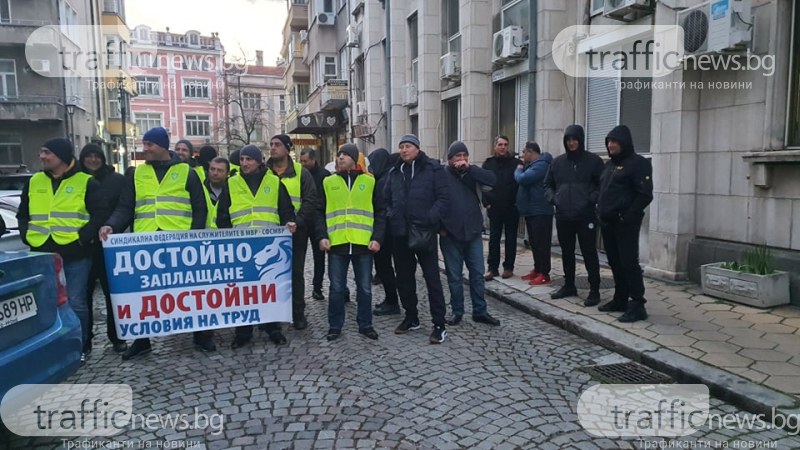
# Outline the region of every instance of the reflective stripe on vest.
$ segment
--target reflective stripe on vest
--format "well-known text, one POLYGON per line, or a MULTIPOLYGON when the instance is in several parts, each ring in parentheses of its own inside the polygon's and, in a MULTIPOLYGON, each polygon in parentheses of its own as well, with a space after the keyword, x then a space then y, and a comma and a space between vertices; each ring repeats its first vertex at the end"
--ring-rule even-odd
POLYGON ((293 165, 295 172, 295 177, 281 177, 280 180, 286 188, 290 196, 295 212, 299 211, 301 204, 301 183, 302 165, 293 161, 293 165))
POLYGON ((328 236, 332 246, 347 244, 368 245, 372 237, 374 220, 373 195, 375 182, 374 178, 362 174, 357 177, 349 190, 344 178, 338 175, 326 177, 323 181, 323 185, 326 201, 326 221, 328 236))
POLYGON ((168 231, 187 230, 191 228, 192 220, 192 215, 190 195, 186 188, 190 168, 188 164, 173 164, 159 183, 152 165, 146 164, 137 167, 134 175, 135 187, 135 210, 133 230, 137 232, 149 232, 161 230, 168 231))
POLYGON ((85 197, 88 183, 92 176, 82 172, 78 172, 61 181, 55 194, 52 190, 52 179, 40 171, 31 177, 29 187, 29 209, 30 219, 25 237, 29 244, 33 247, 40 247, 51 237, 56 244, 66 245, 79 240, 79 230, 89 222, 89 214, 85 204, 85 197))
POLYGON ((280 221, 277 208, 279 195, 280 181, 269 169, 264 176, 254 197, 244 178, 240 175, 235 175, 228 180, 228 184, 231 203, 229 210, 231 222, 234 227, 266 227, 279 225, 280 221))

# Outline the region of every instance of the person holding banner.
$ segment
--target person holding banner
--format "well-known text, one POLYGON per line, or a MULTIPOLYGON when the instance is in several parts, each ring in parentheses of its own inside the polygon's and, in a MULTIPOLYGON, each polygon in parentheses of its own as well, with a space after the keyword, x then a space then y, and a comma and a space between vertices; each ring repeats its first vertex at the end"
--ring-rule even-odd
POLYGON ((270 141, 270 157, 267 163, 267 167, 278 176, 290 195, 295 210, 297 230, 293 235, 292 287, 293 323, 295 329, 300 330, 307 328, 308 324, 305 314, 305 295, 304 267, 309 235, 313 233, 318 216, 322 211, 322 205, 316 189, 313 176, 299 163, 293 162, 289 155, 292 145, 291 138, 283 133, 272 137, 270 141))
MULTIPOLYGON (((99 182, 81 170, 75 159, 73 143, 65 139, 57 138, 44 142, 38 154, 43 170, 28 179, 22 190, 17 216, 21 240, 34 251, 57 253, 62 257, 67 286, 68 302, 78 317, 81 324, 82 343, 88 343, 90 336, 90 323, 88 305, 87 285, 92 264, 92 246, 103 219, 108 214, 105 197, 103 197, 99 182)), ((85 349, 81 356, 81 361, 85 360, 85 349)))
MULTIPOLYGON (((139 166, 128 176, 117 207, 99 233, 101 239, 105 241, 110 234, 122 232, 131 225, 134 233, 162 231, 176 231, 205 228, 208 212, 204 189, 197 173, 174 153, 169 150, 169 136, 167 130, 161 127, 156 127, 148 131, 143 138, 143 150, 146 164, 139 166)), ((151 352, 150 338, 141 338, 134 341, 122 356, 123 361, 151 352)), ((216 346, 213 341, 213 331, 194 331, 193 341, 200 350, 207 352, 216 351, 216 346)))
POLYGON ((328 253, 329 265, 328 269, 330 284, 328 311, 329 330, 325 339, 332 341, 340 338, 345 318, 345 290, 349 264, 353 265, 357 290, 357 321, 359 333, 375 341, 379 338, 372 325, 372 274, 373 254, 380 250, 385 230, 385 207, 375 188, 375 179, 365 174, 363 169, 357 168, 359 151, 355 144, 342 145, 337 154, 337 173, 323 180, 324 201, 326 205, 325 226, 319 226, 321 238, 319 248, 328 253))
POLYGON ((220 157, 216 157, 208 163, 208 176, 203 183, 205 196, 208 209, 207 228, 216 228, 216 207, 219 198, 222 192, 227 186, 230 163, 226 158, 220 157))
MULTIPOLYGON (((247 145, 241 149, 239 156, 240 172, 229 179, 227 186, 222 192, 217 203, 217 217, 216 224, 218 228, 247 227, 264 227, 286 225, 290 232, 295 233, 296 227, 294 210, 288 191, 275 174, 261 165, 262 153, 255 145, 247 145)), ((234 349, 245 346, 252 340, 253 330, 252 324, 236 327, 234 340, 230 346, 234 349)), ((264 325, 270 340, 277 345, 285 344, 287 341, 281 330, 280 323, 272 322, 264 325)))

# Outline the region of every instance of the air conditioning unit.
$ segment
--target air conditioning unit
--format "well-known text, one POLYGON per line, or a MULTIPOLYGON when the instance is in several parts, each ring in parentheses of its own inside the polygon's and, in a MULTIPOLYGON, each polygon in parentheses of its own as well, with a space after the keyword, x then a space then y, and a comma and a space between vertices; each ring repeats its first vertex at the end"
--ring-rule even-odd
POLYGON ((346 43, 347 47, 358 47, 359 43, 359 33, 358 26, 354 24, 350 24, 352 25, 348 25, 346 29, 347 39, 346 43))
POLYGON ((523 42, 523 31, 521 27, 517 26, 509 26, 497 32, 493 36, 493 53, 492 62, 496 64, 505 62, 522 57, 525 55, 525 45, 523 42))
POLYGON ((333 26, 335 23, 335 14, 332 12, 320 12, 317 17, 317 21, 320 26, 333 26))
POLYGON ((361 116, 365 116, 368 114, 367 107, 367 102, 365 101, 360 101, 356 103, 356 116, 360 117, 361 116))
POLYGON ((692 56, 713 53, 737 51, 744 49, 751 40, 751 29, 752 17, 750 0, 732 0, 722 1, 716 0, 698 5, 678 12, 677 17, 678 25, 682 27, 684 32, 684 56, 692 56))
POLYGON ((306 43, 308 40, 308 31, 306 30, 300 30, 299 33, 300 41, 304 43, 306 43))
POLYGON ((45 59, 32 59, 28 62, 30 62, 30 66, 32 70, 40 74, 46 74, 50 73, 50 61, 45 59))
POLYGON ((460 52, 448 52, 440 58, 440 78, 446 80, 455 80, 460 78, 460 52))
POLYGON ((649 14, 652 14, 654 8, 652 0, 605 0, 603 14, 604 16, 618 20, 627 21, 632 21, 649 14))
POLYGON ((405 90, 405 95, 403 103, 403 106, 413 106, 418 104, 418 92, 417 87, 415 83, 409 83, 404 86, 405 90))

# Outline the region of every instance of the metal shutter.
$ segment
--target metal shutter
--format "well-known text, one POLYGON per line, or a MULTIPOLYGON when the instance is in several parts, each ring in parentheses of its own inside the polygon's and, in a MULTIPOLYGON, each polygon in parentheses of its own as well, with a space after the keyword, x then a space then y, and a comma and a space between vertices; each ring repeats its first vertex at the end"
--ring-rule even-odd
MULTIPOLYGON (((631 131, 635 150, 639 153, 650 153, 650 142, 652 107, 652 88, 638 90, 628 89, 621 91, 620 123, 628 126, 631 131)), ((644 85, 649 86, 653 78, 624 78, 625 83, 639 81, 644 85)))
POLYGON ((618 124, 619 100, 619 92, 617 88, 619 77, 618 71, 611 69, 607 70, 594 72, 587 82, 587 96, 586 149, 593 152, 605 152, 605 137, 612 128, 618 124))
POLYGON ((526 74, 518 77, 517 89, 518 97, 518 104, 516 144, 517 148, 511 150, 517 153, 520 154, 525 142, 529 139, 528 132, 529 108, 529 76, 526 74))

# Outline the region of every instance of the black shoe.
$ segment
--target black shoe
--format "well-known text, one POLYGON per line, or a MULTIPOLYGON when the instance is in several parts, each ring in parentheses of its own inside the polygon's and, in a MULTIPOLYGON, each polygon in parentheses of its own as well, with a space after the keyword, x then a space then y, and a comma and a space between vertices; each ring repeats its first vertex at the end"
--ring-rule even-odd
POLYGON ((551 294, 551 299, 559 299, 573 296, 577 296, 577 289, 573 286, 563 286, 555 292, 551 294))
POLYGON ((277 330, 276 330, 269 332, 269 338, 274 344, 279 345, 283 345, 287 343, 287 339, 286 338, 281 331, 277 330))
POLYGON ((324 300, 325 298, 320 289, 315 289, 312 294, 312 298, 316 300, 324 300))
POLYGON ((613 299, 607 303, 600 306, 598 310, 602 312, 625 312, 627 309, 627 300, 613 299))
POLYGON ((217 349, 215 344, 211 338, 200 340, 195 340, 194 343, 196 348, 202 351, 207 353, 216 351, 217 349))
POLYGON ((243 347, 251 342, 252 338, 252 336, 236 336, 231 344, 231 349, 235 349, 243 347))
POLYGON ((378 339, 378 335, 374 328, 370 327, 369 328, 359 329, 359 333, 373 340, 377 340, 378 339))
POLYGON ((447 325, 449 325, 453 326, 458 325, 462 322, 463 318, 463 314, 454 314, 447 318, 446 321, 447 325))
POLYGON ((84 352, 82 352, 80 356, 80 361, 81 365, 85 364, 85 363, 88 358, 88 354, 84 352))
POLYGON ((600 302, 600 295, 599 290, 595 289, 592 289, 584 302, 584 306, 589 307, 595 306, 599 304, 600 302))
POLYGON ((341 330, 337 329, 329 329, 329 330, 326 336, 327 341, 333 341, 337 339, 341 336, 341 330))
POLYGON ((87 340, 84 345, 83 348, 82 353, 87 355, 92 352, 92 342, 91 340, 87 340))
POLYGON ((372 285, 379 285, 382 283, 380 279, 376 274, 372 279, 372 285))
POLYGON ((121 357, 123 361, 129 360, 136 357, 141 356, 148 354, 152 351, 151 345, 149 340, 135 340, 122 355, 121 357))
POLYGON ((640 302, 630 302, 626 311, 618 320, 623 323, 630 323, 642 320, 646 320, 648 316, 645 309, 644 305, 640 302))
POLYGON ((303 330, 307 328, 308 327, 308 323, 305 317, 301 317, 295 321, 294 320, 293 325, 296 330, 303 330))
POLYGON ((493 318, 490 314, 486 313, 485 314, 472 317, 474 322, 482 323, 494 326, 500 326, 500 320, 493 318))
POLYGON ((395 329, 395 334, 404 334, 410 331, 419 329, 420 325, 419 321, 411 321, 407 319, 404 319, 399 326, 395 329))
POLYGON ((378 316, 397 315, 401 313, 399 305, 391 305, 384 302, 376 306, 373 311, 374 315, 378 316))
POLYGON ((126 342, 124 341, 118 341, 112 343, 112 347, 114 351, 114 352, 119 353, 126 351, 128 347, 126 342))
POLYGON ((430 343, 434 344, 438 344, 443 343, 447 336, 447 332, 445 326, 434 326, 433 332, 430 336, 430 343))

